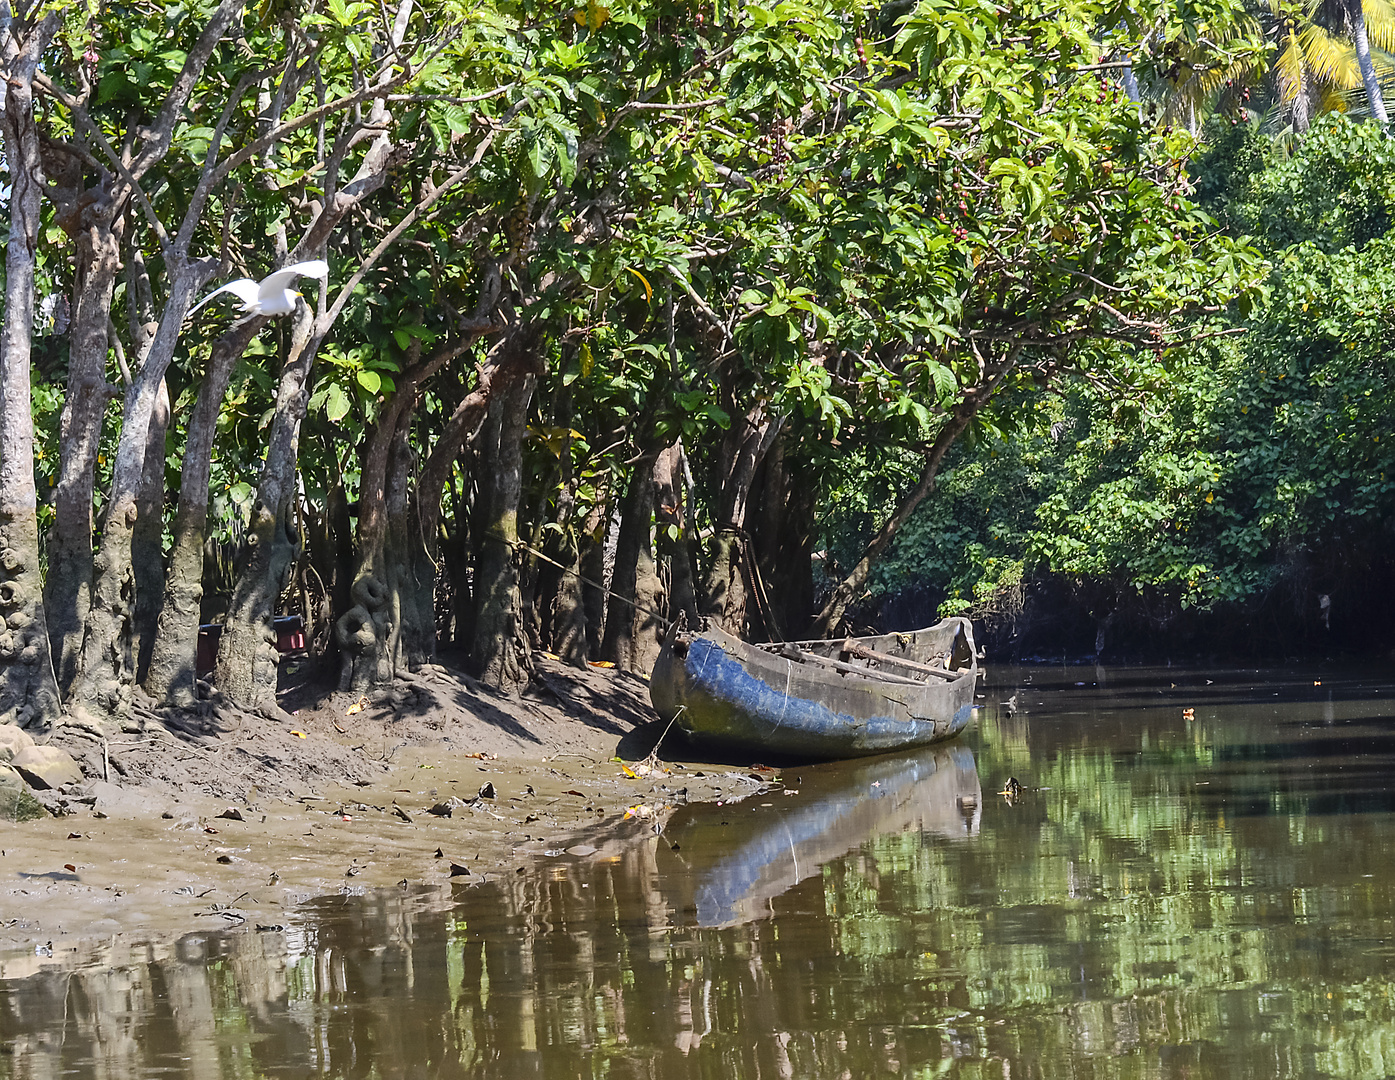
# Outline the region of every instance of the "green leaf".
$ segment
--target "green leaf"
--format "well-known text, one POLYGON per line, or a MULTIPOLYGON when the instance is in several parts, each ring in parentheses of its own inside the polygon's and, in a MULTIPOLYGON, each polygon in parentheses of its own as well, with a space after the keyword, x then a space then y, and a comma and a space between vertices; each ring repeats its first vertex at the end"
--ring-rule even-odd
POLYGON ((326 401, 326 416, 332 422, 337 423, 349 413, 351 406, 350 400, 339 385, 336 383, 330 386, 326 401))

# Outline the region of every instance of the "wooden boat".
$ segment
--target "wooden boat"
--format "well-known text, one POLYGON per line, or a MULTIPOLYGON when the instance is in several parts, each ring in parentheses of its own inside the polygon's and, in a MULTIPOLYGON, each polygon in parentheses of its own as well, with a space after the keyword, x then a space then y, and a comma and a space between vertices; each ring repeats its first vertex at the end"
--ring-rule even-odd
POLYGON ((780 756, 807 759, 833 759, 874 754, 931 744, 957 735, 971 718, 978 671, 972 626, 968 619, 952 618, 928 628, 904 634, 751 646, 711 625, 693 631, 672 629, 651 675, 651 699, 661 719, 674 722, 696 739, 751 753, 758 758, 780 756))

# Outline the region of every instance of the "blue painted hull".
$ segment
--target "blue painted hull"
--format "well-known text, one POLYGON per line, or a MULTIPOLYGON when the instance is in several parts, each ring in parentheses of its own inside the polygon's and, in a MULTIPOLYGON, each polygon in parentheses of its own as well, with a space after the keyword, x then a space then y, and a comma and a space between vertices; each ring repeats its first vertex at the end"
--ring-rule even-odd
POLYGON ((673 720, 695 738, 762 756, 832 759, 874 754, 937 743, 958 734, 971 720, 977 677, 970 628, 965 620, 952 620, 922 632, 861 641, 902 641, 905 659, 932 653, 935 646, 951 650, 966 635, 969 664, 954 676, 918 684, 905 679, 893 681, 820 667, 750 646, 713 628, 694 634, 679 634, 664 647, 651 678, 651 698, 660 717, 673 720))

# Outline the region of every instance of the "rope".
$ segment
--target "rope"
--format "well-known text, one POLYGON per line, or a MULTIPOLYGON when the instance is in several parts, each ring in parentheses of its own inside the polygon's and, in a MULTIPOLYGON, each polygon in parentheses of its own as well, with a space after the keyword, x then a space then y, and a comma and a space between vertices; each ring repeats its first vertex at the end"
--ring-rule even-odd
POLYGON ((597 589, 611 598, 627 604, 636 610, 657 619, 667 629, 674 625, 674 621, 655 610, 640 604, 633 599, 620 595, 552 558, 521 539, 511 541, 496 533, 486 532, 485 536, 498 542, 515 551, 526 551, 548 563, 577 578, 585 584, 597 589))

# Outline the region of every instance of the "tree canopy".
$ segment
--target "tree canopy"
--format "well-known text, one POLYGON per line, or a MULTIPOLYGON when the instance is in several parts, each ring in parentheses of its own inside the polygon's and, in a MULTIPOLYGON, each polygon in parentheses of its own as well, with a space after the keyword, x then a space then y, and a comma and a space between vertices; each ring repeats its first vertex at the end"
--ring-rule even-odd
MULTIPOLYGON (((198 1, 174 7, 155 3, 5 6, 6 159, 13 213, 7 264, 5 377, 27 385, 6 399, 4 484, 31 515, 7 536, 26 608, 5 708, 35 724, 67 715, 99 728, 126 714, 135 689, 174 706, 214 691, 232 707, 277 715, 274 616, 297 612, 345 688, 389 692, 448 647, 493 687, 522 686, 535 649, 647 670, 667 619, 708 617, 753 637, 830 633, 870 615, 875 597, 922 586, 975 595, 974 577, 1053 571, 1177 588, 1192 602, 1247 595, 1259 573, 1238 557, 1303 509, 1278 490, 1257 519, 1233 438, 1283 404, 1294 436, 1321 441, 1311 410, 1341 410, 1380 344, 1278 360, 1316 301, 1336 328, 1378 301, 1386 194, 1382 170, 1354 162, 1373 128, 1321 124, 1292 162, 1271 161, 1255 124, 1217 125, 1208 149, 1131 99, 1133 81, 1157 84, 1168 57, 1223 39, 1263 53, 1252 16, 1230 5, 995 4, 970 0, 488 5, 198 1), (239 315, 225 298, 188 313, 217 284, 315 258, 330 265, 291 316, 239 315), (943 518, 1011 464, 1042 475, 957 532, 943 518), (1238 501, 1247 509, 1199 555, 1200 519, 1238 501), (196 669, 199 625, 222 624, 215 671, 196 669), (945 568, 936 585, 910 574, 906 558, 945 568), (1284 256, 1271 275, 1250 234, 1284 256), (947 534, 983 553, 951 557, 947 534), (1105 517, 1111 538, 1084 539, 1105 517)), ((1341 466, 1359 488, 1370 462, 1348 450, 1341 466)), ((1293 450, 1307 467, 1333 447, 1293 450)))

